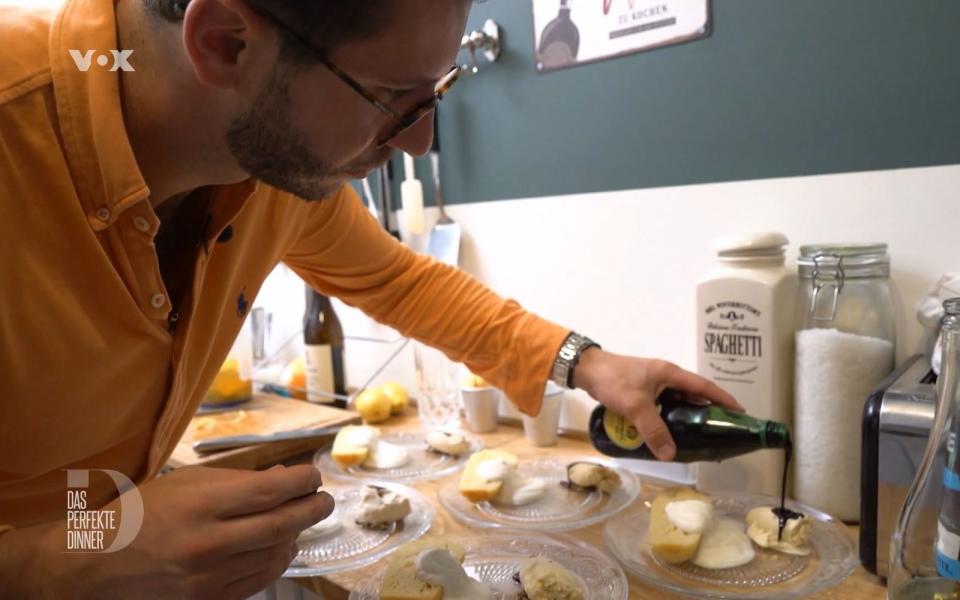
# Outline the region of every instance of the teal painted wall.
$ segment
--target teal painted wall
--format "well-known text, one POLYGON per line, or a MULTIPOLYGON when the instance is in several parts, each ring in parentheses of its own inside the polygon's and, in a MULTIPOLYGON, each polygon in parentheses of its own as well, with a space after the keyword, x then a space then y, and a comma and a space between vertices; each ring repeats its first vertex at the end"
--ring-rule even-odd
MULTIPOLYGON (((499 62, 461 80, 440 107, 443 182, 447 203, 455 203, 738 180, 960 163, 960 2, 948 0, 714 0, 712 35, 707 39, 541 75, 534 68, 532 10, 529 0, 489 0, 474 5, 468 29, 478 29, 487 17, 500 23, 505 49, 499 62)), ((420 159, 416 168, 432 204, 428 160, 420 159)), ((602 0, 572 0, 574 21, 578 4, 602 0)))

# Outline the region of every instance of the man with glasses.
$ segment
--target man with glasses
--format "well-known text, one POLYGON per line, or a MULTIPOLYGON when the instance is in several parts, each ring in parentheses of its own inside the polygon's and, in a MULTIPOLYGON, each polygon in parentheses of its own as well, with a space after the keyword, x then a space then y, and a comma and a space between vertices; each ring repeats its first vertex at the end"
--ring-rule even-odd
MULTIPOLYGON (((293 559, 298 532, 331 514, 333 499, 317 489, 321 475, 308 466, 249 472, 190 467, 157 477, 226 355, 264 278, 282 260, 320 292, 340 298, 407 335, 432 344, 505 390, 524 412, 536 414, 548 379, 582 390, 633 421, 660 458, 671 458, 674 447, 653 400, 668 385, 733 408, 737 402, 705 380, 665 362, 618 356, 499 297, 467 275, 410 251, 383 232, 345 182, 381 165, 397 150, 422 156, 432 143, 432 110, 458 78, 454 63, 470 0, 66 0, 56 9, 0 7, 0 33, 5 53, 0 70, 0 371, 0 596, 14 598, 245 598, 275 580, 293 559), (144 506, 143 525, 129 546, 116 553, 65 553, 66 469, 111 469, 136 481, 144 506)), ((117 509, 116 488, 108 479, 91 477, 85 492, 87 509, 117 509)))

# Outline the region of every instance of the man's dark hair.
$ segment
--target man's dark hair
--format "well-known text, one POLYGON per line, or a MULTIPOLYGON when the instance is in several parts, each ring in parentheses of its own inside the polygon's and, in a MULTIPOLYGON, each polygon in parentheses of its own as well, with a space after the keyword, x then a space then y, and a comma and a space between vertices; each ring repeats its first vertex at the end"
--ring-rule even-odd
MULTIPOLYGON (((346 42, 363 39, 376 33, 387 21, 391 4, 380 0, 247 0, 251 7, 263 14, 269 15, 297 33, 293 36, 288 30, 281 28, 283 39, 281 58, 286 61, 301 64, 316 61, 316 53, 298 40, 297 36, 309 41, 315 48, 325 53, 346 42)), ((143 0, 148 9, 156 15, 171 22, 180 22, 190 0, 143 0)))

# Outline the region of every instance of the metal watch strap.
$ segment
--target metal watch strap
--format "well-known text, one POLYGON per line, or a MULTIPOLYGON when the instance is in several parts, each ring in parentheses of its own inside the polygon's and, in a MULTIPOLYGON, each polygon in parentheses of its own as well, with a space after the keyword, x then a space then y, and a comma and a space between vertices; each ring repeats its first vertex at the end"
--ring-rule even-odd
POLYGON ((574 369, 582 353, 587 349, 593 347, 601 348, 599 344, 587 337, 572 331, 565 340, 558 353, 552 369, 551 378, 553 382, 566 388, 574 388, 572 381, 574 369))

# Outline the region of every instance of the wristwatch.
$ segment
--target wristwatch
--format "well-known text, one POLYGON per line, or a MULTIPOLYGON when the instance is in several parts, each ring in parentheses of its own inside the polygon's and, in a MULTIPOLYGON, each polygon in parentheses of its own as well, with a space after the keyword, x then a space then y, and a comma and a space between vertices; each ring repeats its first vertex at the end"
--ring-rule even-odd
POLYGON ((587 337, 572 331, 565 340, 558 353, 554 363, 550 379, 555 383, 569 389, 573 389, 573 375, 574 369, 580 357, 584 351, 592 347, 602 348, 599 344, 587 337))

